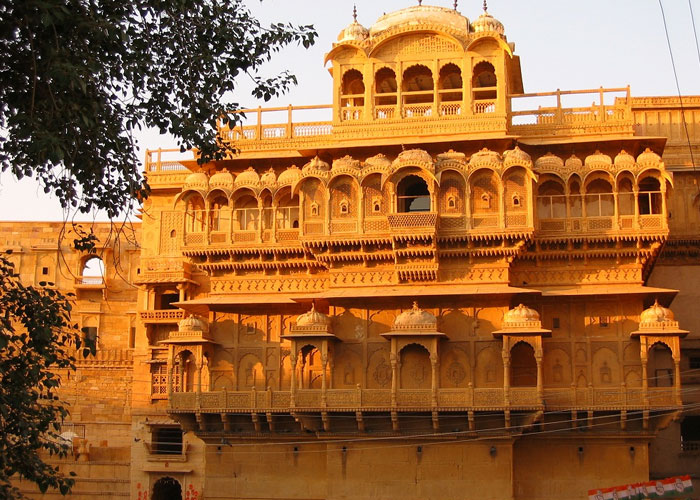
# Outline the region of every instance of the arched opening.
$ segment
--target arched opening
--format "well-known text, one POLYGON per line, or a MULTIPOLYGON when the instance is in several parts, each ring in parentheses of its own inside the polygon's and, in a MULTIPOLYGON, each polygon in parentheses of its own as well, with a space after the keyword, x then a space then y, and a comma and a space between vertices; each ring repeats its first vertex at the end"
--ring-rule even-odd
POLYGON ((394 117, 395 109, 397 102, 397 84, 395 72, 391 68, 384 67, 377 71, 375 75, 375 98, 374 96, 376 118, 390 118, 394 117))
POLYGON ((101 258, 97 256, 90 256, 84 260, 80 275, 82 284, 91 285, 101 285, 104 281, 104 264, 101 258))
POLYGON ((635 204, 633 189, 633 183, 631 177, 626 175, 618 180, 618 212, 620 216, 629 216, 634 215, 635 211, 634 202, 635 204))
POLYGON ((194 355, 189 351, 184 351, 177 357, 177 362, 179 369, 173 371, 173 390, 177 392, 193 392, 195 389, 195 381, 196 365, 194 355))
POLYGON ((587 184, 585 196, 586 217, 609 217, 614 215, 614 198, 612 192, 612 187, 609 181, 601 178, 596 178, 587 184))
POLYGON ((255 196, 249 192, 244 192, 235 199, 234 206, 234 230, 253 231, 259 229, 259 222, 260 212, 258 206, 258 202, 255 196))
POLYGON ((341 111, 343 120, 357 120, 361 118, 362 114, 362 108, 364 105, 364 99, 365 87, 362 73, 354 68, 346 72, 343 76, 341 87, 341 111))
MULTIPOLYGON (((580 180, 577 176, 573 176, 569 181, 569 198, 570 216, 573 218, 578 218, 582 217, 582 203, 581 184, 580 180)), ((577 221, 579 224, 580 226, 580 221, 577 221)))
POLYGON ((182 500, 182 488, 179 482, 171 477, 164 477, 155 482, 153 487, 152 500, 182 500))
POLYGON ((430 389, 432 373, 429 352, 424 346, 416 344, 409 344, 402 349, 400 353, 401 364, 400 379, 400 387, 403 389, 430 389))
POLYGON ((331 219, 349 219, 357 216, 357 191, 355 182, 350 176, 342 176, 335 179, 330 186, 331 210, 331 219))
POLYGON ((432 72, 426 66, 420 65, 415 65, 406 69, 403 74, 402 83, 402 94, 403 98, 404 112, 407 117, 426 116, 430 116, 432 112, 432 104, 434 100, 434 84, 432 72))
POLYGON ((309 344, 300 349, 300 353, 298 366, 299 374, 299 386, 303 389, 320 389, 322 385, 323 371, 323 366, 321 358, 321 353, 316 346, 309 344))
POLYGON ((647 371, 648 377, 648 387, 674 387, 674 362, 671 349, 663 343, 656 343, 649 349, 648 356, 648 367, 647 371))
POLYGON ((431 208, 431 204, 430 193, 426 181, 418 175, 408 175, 399 182, 397 189, 397 211, 401 213, 424 212, 429 212, 431 208))
POLYGON ((276 216, 276 221, 277 229, 299 229, 299 199, 298 195, 292 195, 290 189, 279 198, 276 216))
MULTIPOLYGON (((209 217, 210 231, 214 233, 217 232, 226 232, 230 230, 230 212, 228 208, 228 199, 222 192, 218 191, 211 196, 209 201, 210 205, 209 217)), ((212 243, 220 242, 213 234, 212 236, 212 243)))
POLYGON ((490 62, 482 61, 475 66, 472 73, 472 94, 474 105, 474 113, 480 114, 483 113, 492 113, 496 110, 495 102, 497 98, 497 80, 494 67, 490 62))
POLYGON ((510 383, 512 387, 533 387, 537 385, 537 366, 534 354, 534 349, 528 344, 524 342, 518 342, 511 350, 511 378, 510 383))
POLYGON ((274 217, 272 205, 272 195, 268 189, 264 189, 259 195, 259 197, 262 208, 261 217, 262 215, 262 228, 265 230, 271 230, 272 228, 274 217))
POLYGON ((204 201, 200 195, 194 193, 186 198, 185 229, 186 233, 200 233, 204 232, 206 221, 206 215, 204 201))
POLYGON ((566 218, 566 198, 564 192, 564 186, 559 180, 546 180, 539 185, 537 199, 537 215, 539 220, 556 219, 566 218))
POLYGON ((461 111, 461 102, 463 98, 463 82, 460 68, 455 64, 449 63, 441 67, 438 82, 438 89, 440 105, 440 115, 458 115, 461 111))
POLYGON ((657 215, 662 213, 662 195, 659 180, 653 177, 645 177, 639 184, 639 195, 638 193, 639 211, 640 215, 657 215))

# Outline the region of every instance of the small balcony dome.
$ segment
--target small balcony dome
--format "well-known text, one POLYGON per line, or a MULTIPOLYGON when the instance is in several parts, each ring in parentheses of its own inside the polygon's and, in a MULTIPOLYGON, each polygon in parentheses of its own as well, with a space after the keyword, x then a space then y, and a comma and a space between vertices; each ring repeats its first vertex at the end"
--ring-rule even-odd
POLYGON ((272 167, 260 177, 260 182, 262 185, 269 186, 275 185, 277 182, 277 177, 273 168, 272 167))
POLYGON ((317 156, 315 156, 303 167, 302 171, 303 173, 308 172, 320 172, 324 173, 329 171, 331 167, 328 163, 324 161, 317 156))
POLYGON ((633 168, 635 164, 635 158, 624 150, 622 150, 619 154, 615 156, 614 161, 614 165, 618 167, 625 168, 633 168))
POLYGON ((437 318, 432 314, 419 308, 417 302, 414 302, 412 309, 403 312, 396 317, 393 325, 395 330, 435 330, 437 326, 437 318))
POLYGON ((187 333, 195 333, 200 334, 208 331, 208 326, 206 322, 192 315, 188 317, 183 319, 178 322, 178 332, 182 334, 187 333))
POLYGON ((338 43, 342 43, 351 41, 355 41, 359 42, 363 41, 369 37, 369 30, 356 21, 356 17, 353 22, 341 31, 338 36, 338 43))
POLYGON ((245 171, 238 175, 234 182, 236 187, 256 185, 260 182, 260 178, 258 174, 253 167, 249 167, 245 171))
POLYGON ((297 166, 293 165, 282 172, 277 180, 279 185, 291 185, 296 183, 301 177, 301 170, 297 166))
POLYGON ((477 20, 472 23, 472 28, 475 33, 495 32, 503 36, 505 31, 503 24, 492 16, 484 7, 484 12, 477 20))
POLYGON ((668 308, 661 306, 656 300, 653 305, 641 313, 640 318, 640 327, 648 323, 655 323, 674 322, 675 318, 673 312, 668 308))
POLYGON ((192 190, 202 191, 206 192, 209 188, 209 179, 207 175, 203 172, 197 172, 189 175, 186 179, 183 187, 183 191, 192 190))
POLYGON ((224 168, 221 172, 218 172, 211 177, 209 181, 209 188, 212 190, 217 189, 221 189, 228 192, 232 191, 234 186, 234 178, 232 174, 228 170, 224 168))
POLYGON ((535 322, 540 322, 540 316, 537 311, 522 304, 519 304, 518 306, 508 311, 504 314, 503 321, 504 324, 511 323, 535 322))
POLYGON ((331 320, 329 316, 323 313, 317 311, 313 303, 311 310, 299 316, 298 316, 296 324, 297 328, 302 327, 320 327, 318 326, 326 327, 330 326, 331 320))

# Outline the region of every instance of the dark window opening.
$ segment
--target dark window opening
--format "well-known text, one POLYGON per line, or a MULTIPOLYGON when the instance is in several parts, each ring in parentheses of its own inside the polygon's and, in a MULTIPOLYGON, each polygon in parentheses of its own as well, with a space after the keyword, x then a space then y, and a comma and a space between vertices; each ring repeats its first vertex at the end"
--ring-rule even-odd
POLYGON ((696 415, 689 416, 686 416, 681 423, 681 445, 683 451, 700 451, 700 416, 696 415))
POLYGON ((610 321, 608 316, 600 316, 599 319, 599 323, 600 327, 604 328, 609 327, 610 321))
POLYGON ((419 177, 414 175, 409 175, 400 182, 398 188, 397 204, 398 212, 406 213, 407 212, 429 212, 431 208, 430 195, 426 181, 419 177))
POLYGON ((135 327, 131 327, 130 326, 128 347, 130 348, 134 348, 135 346, 136 329, 135 327))
POLYGON ((42 270, 42 275, 48 275, 49 273, 49 268, 47 267, 43 267, 42 270))
POLYGON ((83 339, 87 342, 91 343, 95 346, 97 346, 98 335, 98 331, 97 327, 83 327, 82 329, 83 335, 83 339))
POLYGON ((182 430, 178 427, 161 427, 154 430, 153 434, 152 449, 152 454, 167 455, 182 454, 183 444, 183 435, 182 430))
POLYGON ((161 295, 160 304, 160 309, 177 309, 177 307, 172 305, 175 302, 179 302, 179 295, 175 293, 167 293, 161 295))
POLYGON ((560 318, 556 317, 555 316, 552 320, 552 328, 555 329, 559 329, 560 327, 560 318))
POLYGON ((692 369, 700 369, 700 357, 690 357, 689 360, 689 368, 692 369))

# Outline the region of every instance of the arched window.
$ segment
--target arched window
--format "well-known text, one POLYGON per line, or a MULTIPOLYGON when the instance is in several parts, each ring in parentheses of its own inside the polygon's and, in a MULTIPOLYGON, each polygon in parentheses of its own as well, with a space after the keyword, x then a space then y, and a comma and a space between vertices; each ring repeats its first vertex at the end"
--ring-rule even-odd
POLYGON ((511 380, 510 382, 512 387, 530 387, 537 385, 537 367, 533 348, 528 344, 524 342, 518 342, 511 350, 511 380))
POLYGON ((154 484, 153 489, 152 500, 182 500, 182 487, 178 481, 170 477, 165 477, 160 479, 154 484))
POLYGON ((204 232, 206 220, 206 216, 204 204, 204 201, 201 196, 196 193, 194 193, 187 197, 186 204, 186 233, 200 233, 204 232))
POLYGON ((362 109, 361 108, 364 104, 364 100, 365 86, 363 80, 363 76, 361 72, 355 69, 350 69, 343 75, 341 91, 341 111, 343 120, 357 120, 361 118, 362 109))
POLYGON ((257 200, 253 195, 245 193, 241 195, 236 199, 234 204, 235 208, 234 215, 234 229, 245 231, 251 231, 259 229, 259 219, 260 213, 257 200))
POLYGON ((394 117, 395 109, 397 102, 397 82, 395 73, 391 68, 384 67, 377 71, 375 75, 375 95, 374 99, 376 118, 390 118, 394 117))
POLYGON ((97 256, 89 256, 83 263, 80 275, 82 279, 82 284, 87 284, 98 285, 104 283, 104 264, 101 258, 97 256))
POLYGON ((578 218, 582 217, 582 196, 581 192, 580 183, 576 175, 575 178, 570 180, 569 185, 569 194, 570 216, 573 218, 578 218))
POLYGON ((631 178, 625 177, 618 180, 618 203, 619 215, 623 216, 628 215, 635 215, 634 201, 633 184, 631 178))
POLYGON ((646 177, 640 182, 639 187, 638 201, 639 203, 639 213, 642 215, 647 215, 660 214, 662 210, 662 205, 660 185, 659 181, 655 178, 651 177, 646 177))
POLYGON ((483 113, 490 113, 495 112, 495 101, 497 98, 497 79, 493 65, 485 61, 481 61, 474 67, 472 75, 472 89, 474 105, 474 112, 478 114, 483 113))
POLYGON ((648 387, 672 387, 674 384, 674 362, 671 350, 664 344, 660 343, 656 343, 649 349, 648 358, 648 387))
POLYGON ((549 180, 544 182, 538 187, 537 206, 537 213, 538 219, 553 219, 566 217, 566 201, 564 193, 564 186, 559 182, 555 180, 549 180))
POLYGON ((409 175, 399 182, 397 190, 397 206, 398 212, 404 213, 411 212, 429 212, 431 208, 431 204, 430 195, 426 181, 417 175, 409 175))
POLYGON ((210 230, 215 232, 218 231, 225 231, 229 230, 229 219, 230 221, 228 206, 228 198, 221 193, 210 200, 210 230))
POLYGON ((461 102, 463 98, 463 82, 460 68, 451 62, 441 68, 438 83, 438 89, 440 105, 440 115, 458 115, 461 111, 461 102))
POLYGON ((299 199, 298 195, 291 196, 291 192, 285 194, 279 199, 276 217, 277 229, 295 229, 299 227, 299 199))
POLYGON ((587 217, 609 217, 614 215, 614 201, 611 183, 604 179, 598 178, 587 184, 585 197, 586 209, 586 213, 587 217))
POLYGON ((403 74, 402 83, 402 91, 404 110, 405 116, 430 116, 434 99, 434 85, 432 72, 426 66, 420 65, 415 65, 406 69, 403 74))

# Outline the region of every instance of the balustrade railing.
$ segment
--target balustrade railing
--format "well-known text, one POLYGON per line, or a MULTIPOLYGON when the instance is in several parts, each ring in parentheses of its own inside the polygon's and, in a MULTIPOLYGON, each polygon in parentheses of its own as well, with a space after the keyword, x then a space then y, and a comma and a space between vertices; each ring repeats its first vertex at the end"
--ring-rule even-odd
POLYGON ((496 100, 478 100, 473 102, 473 114, 487 114, 496 112, 496 100))
POLYGON ((175 323, 185 318, 185 311, 178 309, 169 309, 167 310, 151 310, 138 312, 140 319, 145 323, 175 323))
POLYGON ((433 212, 417 212, 413 213, 405 213, 391 214, 387 216, 390 228, 393 230, 407 230, 423 228, 429 228, 434 229, 436 226, 437 218, 437 214, 433 212))

